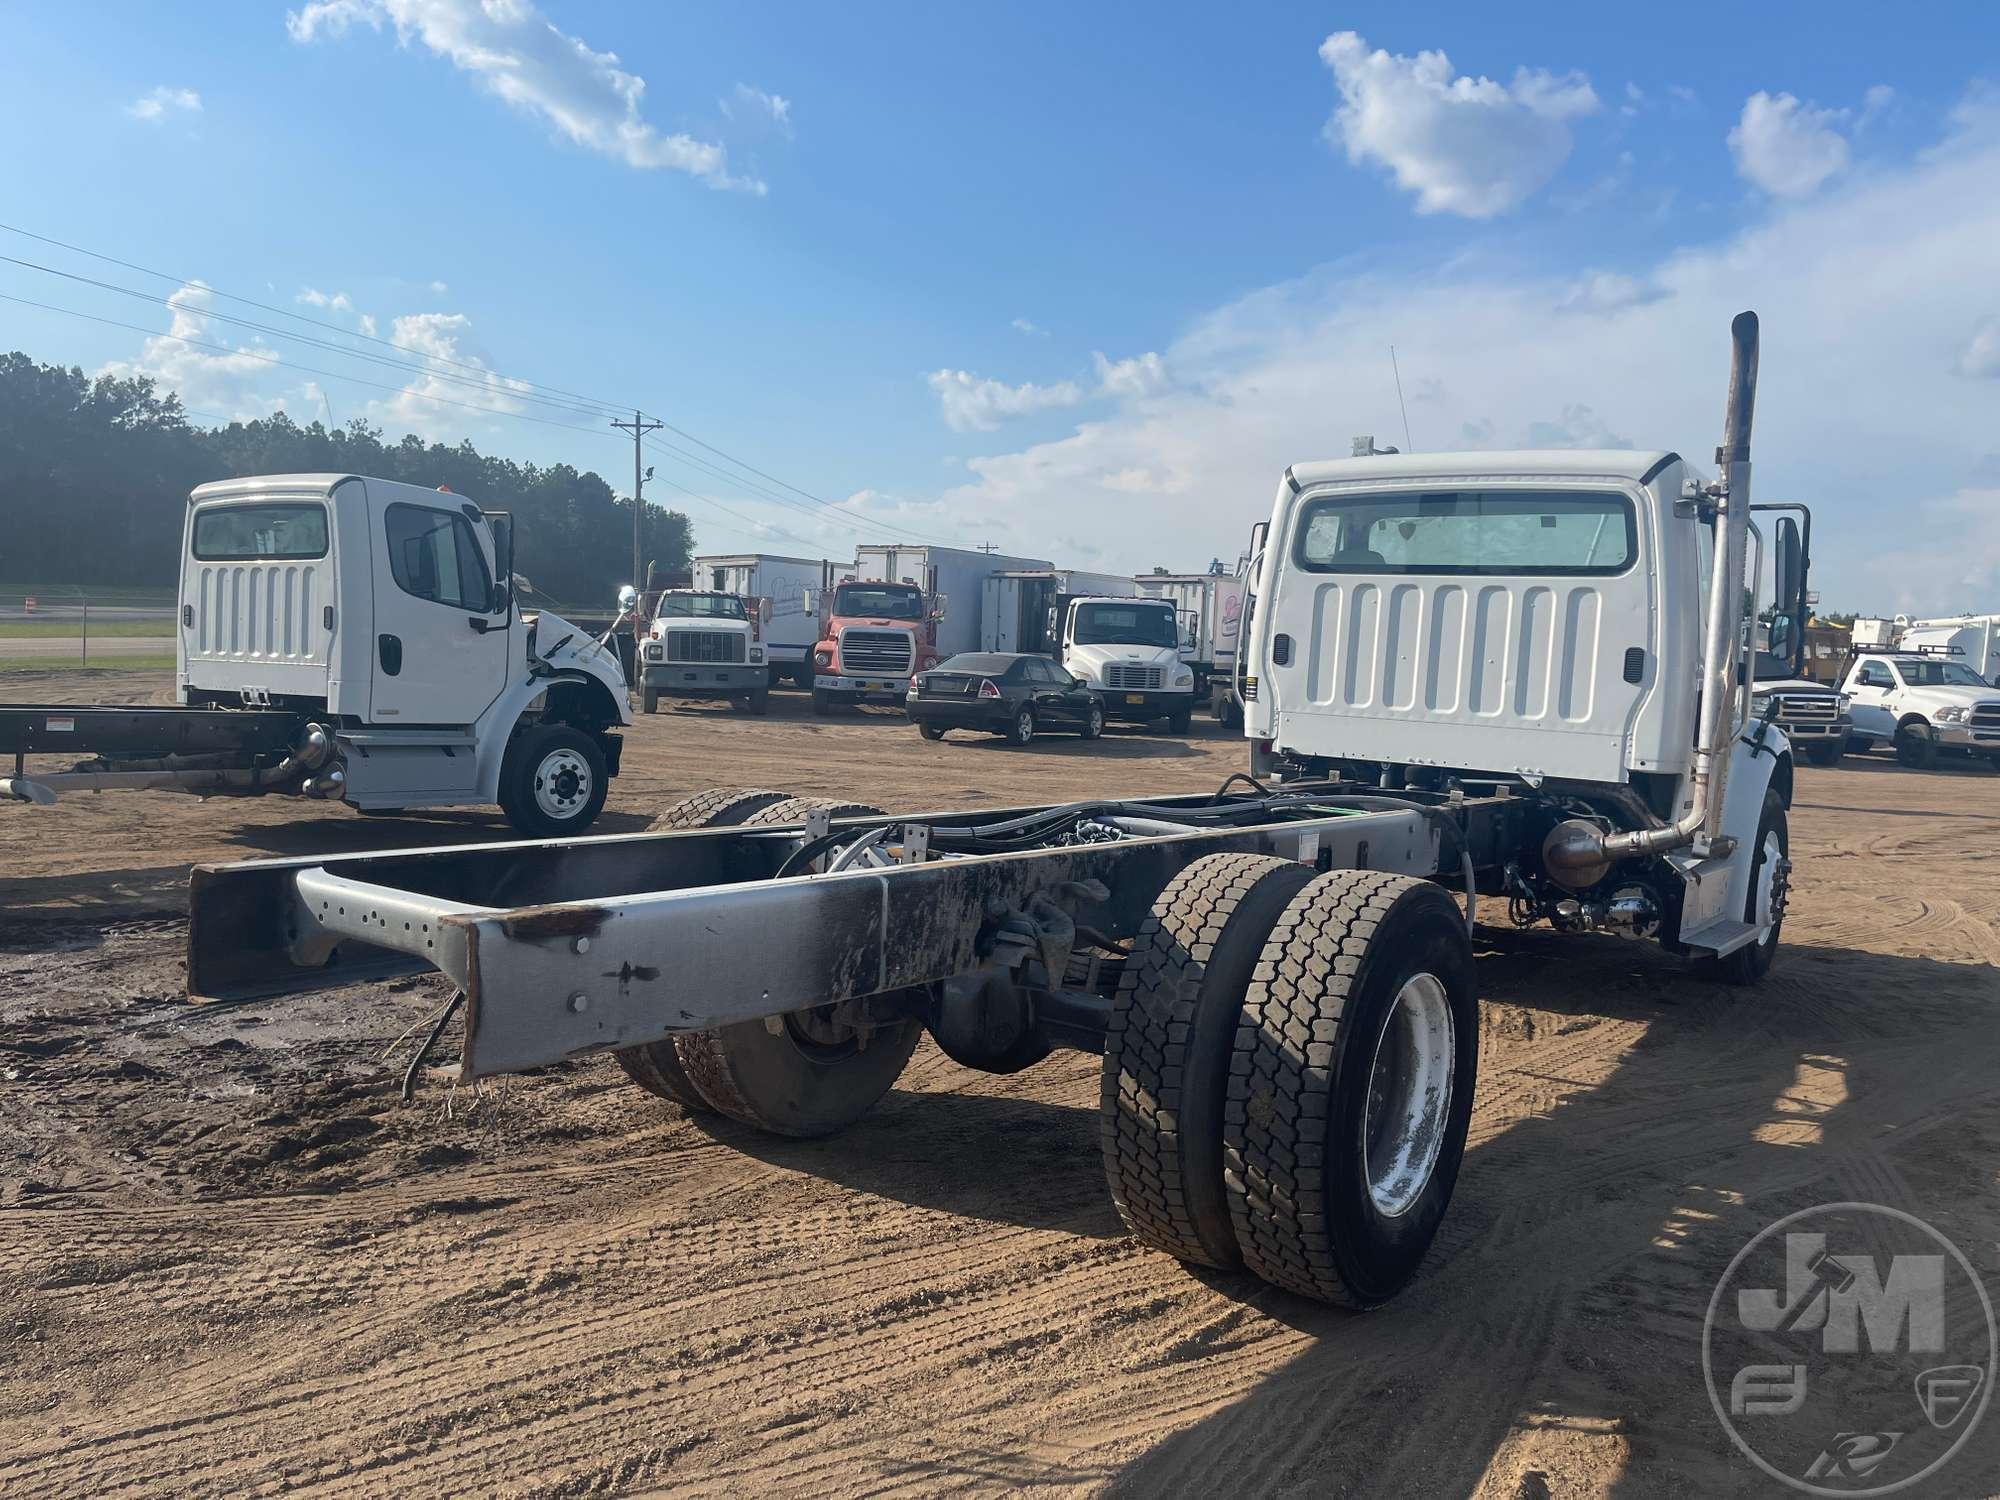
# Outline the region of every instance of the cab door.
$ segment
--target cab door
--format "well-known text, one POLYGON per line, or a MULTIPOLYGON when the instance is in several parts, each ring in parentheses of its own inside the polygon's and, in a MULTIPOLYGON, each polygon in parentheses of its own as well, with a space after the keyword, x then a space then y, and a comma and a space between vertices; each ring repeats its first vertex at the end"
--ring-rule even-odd
POLYGON ((369 509, 374 601, 370 719, 388 724, 471 725, 504 689, 512 641, 511 606, 496 597, 490 538, 485 523, 475 525, 465 508, 393 498, 371 491, 369 509))

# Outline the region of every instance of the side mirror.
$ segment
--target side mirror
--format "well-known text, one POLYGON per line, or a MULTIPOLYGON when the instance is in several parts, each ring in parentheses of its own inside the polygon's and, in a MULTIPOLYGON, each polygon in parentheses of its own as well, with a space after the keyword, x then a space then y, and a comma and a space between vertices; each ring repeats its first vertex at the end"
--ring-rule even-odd
POLYGON ((802 590, 801 599, 801 607, 804 613, 811 614, 815 612, 815 590, 808 587, 802 590))
POLYGON ((946 616, 948 601, 948 596, 938 595, 933 599, 930 615, 931 620, 943 620, 946 616))
POLYGON ((617 597, 617 606, 621 613, 630 612, 636 607, 639 597, 637 589, 631 583, 620 587, 617 597))
POLYGON ((767 596, 761 596, 756 600, 759 619, 764 623, 768 624, 772 617, 772 600, 767 596))

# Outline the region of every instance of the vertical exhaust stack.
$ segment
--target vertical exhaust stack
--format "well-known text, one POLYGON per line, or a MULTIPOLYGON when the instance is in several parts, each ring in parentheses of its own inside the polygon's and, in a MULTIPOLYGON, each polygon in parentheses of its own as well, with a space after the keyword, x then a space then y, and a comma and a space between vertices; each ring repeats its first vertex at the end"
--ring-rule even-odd
POLYGON ((1692 799, 1688 811, 1673 825, 1612 835, 1602 839, 1602 856, 1615 859, 1684 847, 1701 837, 1704 855, 1726 857, 1734 846, 1720 831, 1735 713, 1742 621, 1742 600, 1751 495, 1750 443, 1759 361, 1759 324, 1755 312, 1745 311, 1732 320, 1732 364, 1722 441, 1715 452, 1720 476, 1709 492, 1718 509, 1714 564, 1705 626, 1700 727, 1692 773, 1692 799))

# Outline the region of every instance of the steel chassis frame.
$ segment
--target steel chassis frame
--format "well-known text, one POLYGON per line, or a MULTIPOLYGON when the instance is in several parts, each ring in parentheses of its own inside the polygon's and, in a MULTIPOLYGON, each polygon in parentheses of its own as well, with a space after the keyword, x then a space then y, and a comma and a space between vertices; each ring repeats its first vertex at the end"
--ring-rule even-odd
MULTIPOLYGON (((542 1067, 571 1056, 941 982, 990 968, 1007 920, 1050 907, 1116 943, 1136 936, 1156 896, 1182 867, 1212 852, 1262 852, 1328 869, 1363 868, 1455 880, 1467 859, 1469 812, 1505 812, 1506 799, 1387 798, 1371 789, 1328 787, 1310 811, 1214 830, 771 879, 805 834, 805 824, 511 843, 196 867, 190 887, 189 996, 221 1000, 314 989, 434 967, 453 980, 467 1000, 463 1077, 542 1067)), ((967 829, 1045 808, 835 819, 830 828, 859 834, 888 821, 967 829)), ((1170 820, 1175 811, 1264 801, 1251 794, 1119 799, 1170 820)))

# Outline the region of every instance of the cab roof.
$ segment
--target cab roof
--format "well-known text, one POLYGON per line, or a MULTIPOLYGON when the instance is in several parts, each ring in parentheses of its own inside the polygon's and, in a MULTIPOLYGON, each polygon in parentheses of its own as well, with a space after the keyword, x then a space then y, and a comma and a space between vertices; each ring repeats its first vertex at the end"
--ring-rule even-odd
POLYGON ((1301 462, 1286 471, 1297 489, 1325 483, 1433 478, 1476 481, 1495 478, 1613 479, 1647 484, 1670 463, 1679 461, 1679 455, 1665 450, 1584 449, 1547 449, 1543 450, 1475 451, 1401 454, 1301 462))
POLYGON ((190 505, 220 500, 251 499, 271 495, 303 495, 332 500, 338 487, 351 481, 433 497, 434 503, 477 504, 468 496, 460 493, 359 474, 335 472, 299 473, 247 476, 200 485, 188 496, 190 505))

